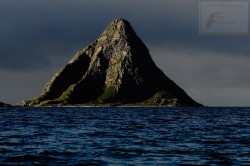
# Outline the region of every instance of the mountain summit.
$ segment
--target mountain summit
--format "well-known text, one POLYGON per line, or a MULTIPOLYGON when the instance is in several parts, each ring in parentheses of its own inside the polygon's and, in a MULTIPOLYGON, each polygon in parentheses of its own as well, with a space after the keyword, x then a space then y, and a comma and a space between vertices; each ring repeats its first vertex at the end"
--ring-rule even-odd
POLYGON ((134 31, 129 22, 123 19, 114 19, 108 26, 96 41, 80 51, 75 55, 71 61, 58 72, 55 75, 45 87, 42 93, 36 98, 25 102, 25 105, 118 105, 163 106, 203 106, 189 97, 184 91, 171 80, 156 66, 151 57, 147 48, 134 31))

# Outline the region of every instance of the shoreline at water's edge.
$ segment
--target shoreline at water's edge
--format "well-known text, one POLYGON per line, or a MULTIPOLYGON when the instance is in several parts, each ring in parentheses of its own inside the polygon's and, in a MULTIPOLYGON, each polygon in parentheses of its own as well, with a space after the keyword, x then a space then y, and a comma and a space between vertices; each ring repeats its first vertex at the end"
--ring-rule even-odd
POLYGON ((62 106, 56 105, 49 105, 41 106, 37 105, 29 106, 20 106, 16 105, 12 107, 16 107, 23 108, 21 107, 39 108, 43 108, 41 107, 48 108, 52 108, 50 107, 59 108, 101 108, 99 107, 108 108, 139 108, 170 108, 200 108, 209 107, 207 106, 202 106, 204 105, 198 106, 165 106, 143 105, 60 105, 62 106))
POLYGON ((250 106, 203 106, 205 105, 199 106, 178 106, 174 107, 166 106, 152 106, 134 105, 121 105, 117 106, 99 105, 67 105, 59 106, 57 105, 41 106, 38 105, 28 106, 13 105, 10 107, 0 107, 1 108, 250 108, 250 106))

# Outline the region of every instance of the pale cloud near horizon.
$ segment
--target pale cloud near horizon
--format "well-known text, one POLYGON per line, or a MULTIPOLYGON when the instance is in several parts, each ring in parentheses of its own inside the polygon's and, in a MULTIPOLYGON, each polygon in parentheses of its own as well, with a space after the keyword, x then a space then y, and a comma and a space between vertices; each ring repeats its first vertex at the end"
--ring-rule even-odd
POLYGON ((181 87, 191 96, 198 101, 208 106, 249 106, 250 92, 250 79, 249 75, 250 67, 250 57, 238 55, 238 58, 219 53, 200 50, 199 49, 183 48, 182 47, 173 49, 166 46, 157 47, 151 46, 151 54, 155 62, 163 71, 163 72, 173 80, 181 87))

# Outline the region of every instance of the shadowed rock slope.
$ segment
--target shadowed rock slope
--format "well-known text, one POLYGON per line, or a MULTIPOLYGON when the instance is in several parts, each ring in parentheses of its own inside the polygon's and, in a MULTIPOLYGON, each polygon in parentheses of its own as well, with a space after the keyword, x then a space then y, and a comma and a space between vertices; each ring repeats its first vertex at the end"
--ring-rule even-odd
POLYGON ((202 106, 189 97, 186 93, 171 80, 156 66, 151 57, 147 48, 134 31, 131 26, 126 20, 120 19, 114 19, 108 26, 96 41, 77 53, 72 60, 57 73, 45 87, 42 93, 37 97, 31 100, 25 102, 25 105, 111 105, 125 105, 166 106, 202 106))

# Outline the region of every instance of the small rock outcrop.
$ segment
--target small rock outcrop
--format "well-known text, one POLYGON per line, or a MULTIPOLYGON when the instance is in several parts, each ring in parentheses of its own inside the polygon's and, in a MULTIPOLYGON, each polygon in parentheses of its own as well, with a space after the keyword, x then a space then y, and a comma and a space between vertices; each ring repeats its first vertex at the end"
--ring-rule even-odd
POLYGON ((26 101, 23 105, 38 105, 42 106, 51 105, 90 105, 97 106, 102 105, 124 105, 147 106, 202 106, 191 98, 178 86, 161 71, 154 63, 146 46, 136 34, 128 21, 121 19, 114 19, 108 26, 96 41, 77 53, 71 61, 59 71, 55 75, 45 87, 42 93, 37 97, 31 100, 26 101))
POLYGON ((9 104, 7 104, 0 102, 0 107, 13 107, 9 104))

